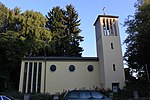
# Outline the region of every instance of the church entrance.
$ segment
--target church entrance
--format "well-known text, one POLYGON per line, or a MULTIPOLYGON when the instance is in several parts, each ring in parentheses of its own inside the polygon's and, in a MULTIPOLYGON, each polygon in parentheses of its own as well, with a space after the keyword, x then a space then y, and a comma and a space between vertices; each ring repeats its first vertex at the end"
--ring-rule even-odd
POLYGON ((115 93, 117 93, 119 89, 119 83, 112 83, 112 91, 115 93))

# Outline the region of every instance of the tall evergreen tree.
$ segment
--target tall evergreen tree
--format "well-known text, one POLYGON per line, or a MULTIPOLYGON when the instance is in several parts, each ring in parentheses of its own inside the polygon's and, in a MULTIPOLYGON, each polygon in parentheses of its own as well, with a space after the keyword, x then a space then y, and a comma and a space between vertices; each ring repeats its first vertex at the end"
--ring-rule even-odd
POLYGON ((67 5, 66 8, 66 10, 60 9, 60 7, 55 7, 50 11, 46 17, 48 18, 47 27, 48 28, 49 28, 53 35, 52 41, 53 39, 55 49, 54 56, 81 56, 82 54, 83 49, 80 46, 80 42, 83 41, 83 37, 78 34, 82 31, 79 29, 80 21, 79 19, 78 21, 78 15, 77 13, 72 5, 67 5))
POLYGON ((49 11, 47 16, 46 14, 46 16, 48 20, 46 26, 52 33, 52 40, 51 44, 53 48, 53 52, 50 54, 48 55, 53 56, 61 56, 63 55, 63 51, 64 51, 62 44, 61 46, 62 42, 63 41, 61 41, 64 36, 64 32, 66 28, 65 23, 65 19, 64 21, 65 15, 64 9, 63 11, 58 5, 57 7, 54 7, 50 12, 49 11))
POLYGON ((79 19, 78 21, 78 15, 73 6, 71 5, 67 5, 66 8, 66 19, 65 17, 66 22, 66 26, 67 26, 65 31, 66 35, 65 40, 64 38, 65 44, 64 42, 65 53, 64 51, 65 56, 81 56, 82 54, 83 49, 80 47, 80 42, 83 41, 83 37, 78 34, 82 31, 79 29, 80 21, 79 19))

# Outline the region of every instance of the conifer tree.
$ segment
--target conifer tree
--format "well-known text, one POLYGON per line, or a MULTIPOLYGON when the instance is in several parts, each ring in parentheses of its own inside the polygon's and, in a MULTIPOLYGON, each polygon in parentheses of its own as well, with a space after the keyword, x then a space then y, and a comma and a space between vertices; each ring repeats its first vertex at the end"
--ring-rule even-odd
POLYGON ((61 46, 62 39, 64 36, 64 32, 66 28, 65 23, 65 19, 64 21, 65 15, 64 9, 63 11, 58 5, 57 7, 54 7, 50 12, 49 11, 47 16, 46 14, 46 16, 48 20, 46 26, 49 30, 50 32, 51 30, 52 35, 52 39, 51 43, 53 50, 51 54, 48 55, 52 56, 62 56, 63 54, 63 49, 64 51, 62 44, 61 46))
POLYGON ((52 11, 48 12, 47 19, 48 19, 46 27, 52 32, 52 41, 54 49, 55 49, 52 55, 55 56, 81 56, 82 54, 83 49, 80 46, 80 42, 83 41, 83 37, 78 34, 82 31, 79 29, 80 21, 79 19, 78 21, 78 15, 73 6, 71 5, 67 5, 66 8, 66 10, 64 10, 59 7, 58 6, 53 8, 52 11))
POLYGON ((73 6, 71 5, 67 5, 66 8, 66 19, 65 17, 66 23, 66 27, 67 25, 65 32, 67 34, 67 38, 66 36, 64 40, 65 41, 64 46, 65 50, 64 54, 66 55, 64 56, 81 56, 82 54, 83 49, 80 47, 80 42, 83 41, 83 37, 78 34, 82 31, 79 29, 80 21, 79 19, 78 21, 78 15, 73 6))

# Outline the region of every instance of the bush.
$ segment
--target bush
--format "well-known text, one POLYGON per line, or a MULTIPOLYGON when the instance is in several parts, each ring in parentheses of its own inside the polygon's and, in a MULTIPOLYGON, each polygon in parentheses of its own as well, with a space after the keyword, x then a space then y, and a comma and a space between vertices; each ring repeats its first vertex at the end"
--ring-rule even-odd
POLYGON ((7 91, 1 92, 1 94, 10 96, 15 98, 19 100, 24 100, 24 94, 14 90, 10 90, 12 91, 7 91))
POLYGON ((37 93, 35 94, 30 94, 30 100, 53 100, 52 95, 48 94, 43 94, 37 93))

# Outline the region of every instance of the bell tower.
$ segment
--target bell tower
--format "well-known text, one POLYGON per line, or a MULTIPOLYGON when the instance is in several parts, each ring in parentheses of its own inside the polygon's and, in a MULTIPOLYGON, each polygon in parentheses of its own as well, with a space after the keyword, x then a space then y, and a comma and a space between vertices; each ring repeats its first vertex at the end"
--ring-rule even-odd
POLYGON ((121 47, 120 36, 118 25, 118 16, 104 15, 99 15, 96 20, 94 24, 96 33, 96 37, 97 53, 97 57, 99 58, 100 72, 100 85, 102 88, 109 89, 107 88, 114 90, 112 91, 117 92, 119 88, 122 89, 125 85, 125 77, 124 73, 123 60, 121 47))

